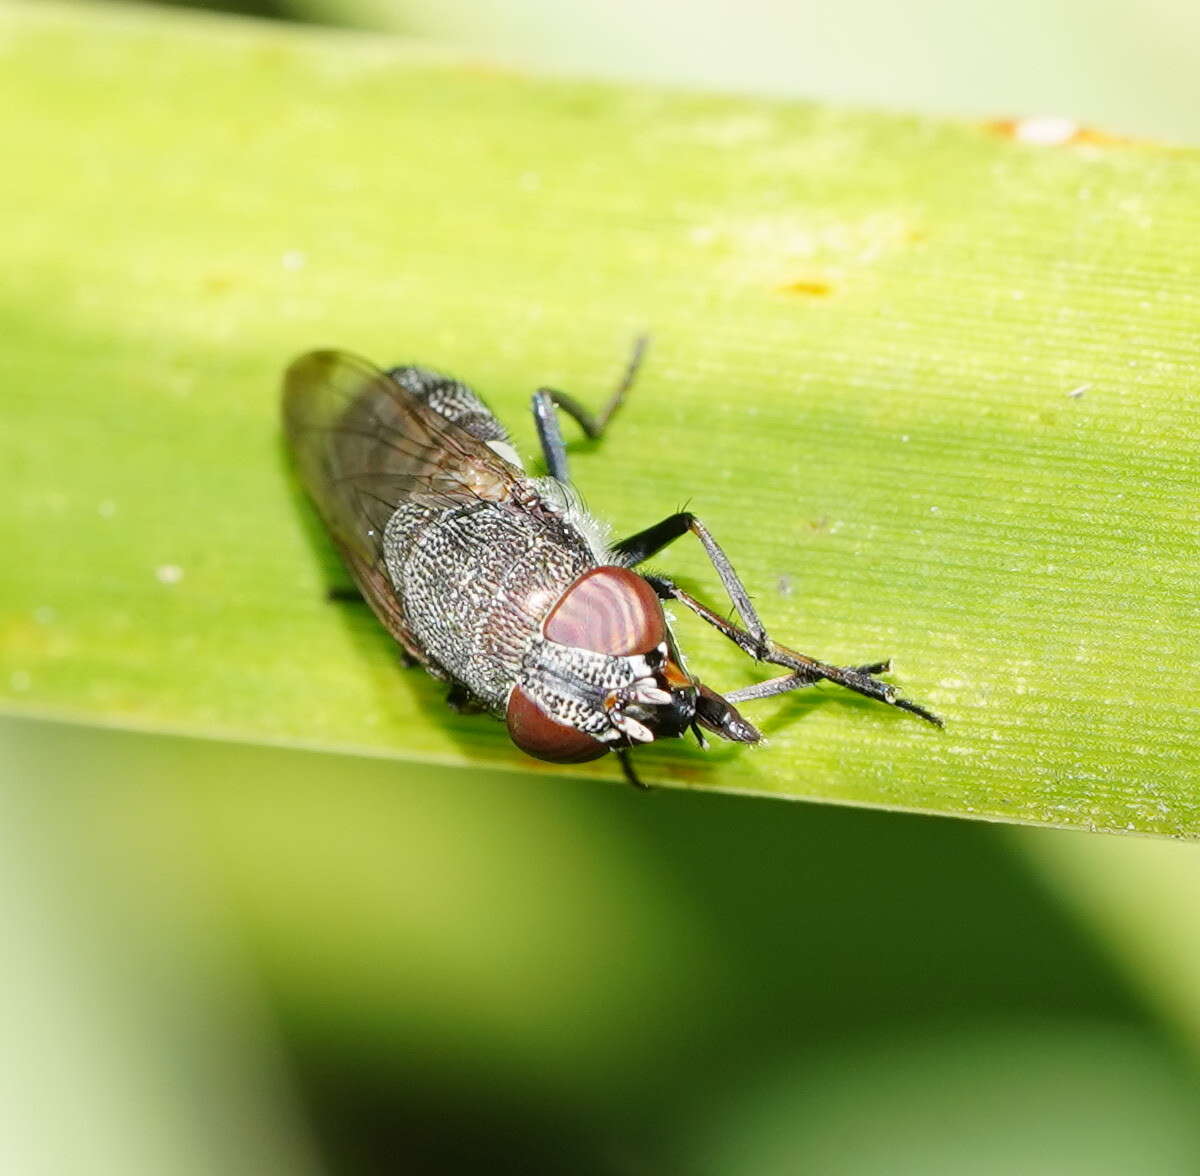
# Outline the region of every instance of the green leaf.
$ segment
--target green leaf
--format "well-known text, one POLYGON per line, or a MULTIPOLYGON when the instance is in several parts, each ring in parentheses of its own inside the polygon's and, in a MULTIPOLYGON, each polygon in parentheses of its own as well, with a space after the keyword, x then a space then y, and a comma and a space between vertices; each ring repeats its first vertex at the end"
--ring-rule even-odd
MULTIPOLYGON (((578 487, 619 535, 690 503, 728 550, 777 638, 839 663, 895 657, 897 684, 946 718, 945 732, 827 686, 753 705, 770 745, 756 749, 661 746, 638 757, 646 777, 663 783, 1041 823, 1176 834, 1200 833, 1192 682, 1199 647, 1196 340, 1200 319, 1200 154, 1079 133, 1048 147, 1018 141, 1011 128, 526 78, 381 39, 139 10, 42 5, 0 12, 0 114, 10 167, 0 191, 0 396, 0 706, 12 713, 402 757, 616 777, 612 761, 570 770, 532 764, 511 747, 500 724, 447 711, 436 682, 400 667, 394 647, 364 609, 327 602, 326 587, 344 574, 289 478, 276 420, 279 374, 295 353, 324 344, 447 369, 477 386, 532 452, 529 391, 552 383, 596 404, 611 385, 636 330, 655 336, 644 376, 605 444, 572 447, 578 487)), ((677 626, 693 667, 719 689, 755 681, 756 668, 697 620, 677 626)), ((724 609, 718 582, 695 545, 681 541, 657 562, 724 609)))

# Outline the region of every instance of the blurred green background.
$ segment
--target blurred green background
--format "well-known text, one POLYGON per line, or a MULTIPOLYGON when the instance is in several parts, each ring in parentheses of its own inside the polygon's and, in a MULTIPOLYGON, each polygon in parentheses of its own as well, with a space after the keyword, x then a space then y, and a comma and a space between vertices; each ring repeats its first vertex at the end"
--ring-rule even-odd
MULTIPOLYGON (((0 988, 6 1063, 0 1067, 0 1168, 16 1173, 331 1173, 497 1171, 635 1174, 1192 1173, 1200 1169, 1200 873, 1193 846, 1035 831, 773 802, 456 771, 33 723, 0 722, 0 988)), ((975 115, 1055 113, 1154 138, 1200 139, 1200 108, 1193 96, 1200 9, 1181 0, 1126 2, 842 4, 501 0, 275 0, 236 6, 266 16, 373 27, 464 45, 482 57, 582 72, 975 115)))
POLYGON ((812 98, 883 108, 981 116, 1059 114, 1126 133, 1195 143, 1200 136, 1200 110, 1195 81, 1200 45, 1200 6, 1189 0, 928 0, 891 4, 883 0, 739 0, 468 0, 227 0, 202 6, 178 0, 178 4, 395 32, 478 51, 481 59, 532 65, 538 70, 812 98))

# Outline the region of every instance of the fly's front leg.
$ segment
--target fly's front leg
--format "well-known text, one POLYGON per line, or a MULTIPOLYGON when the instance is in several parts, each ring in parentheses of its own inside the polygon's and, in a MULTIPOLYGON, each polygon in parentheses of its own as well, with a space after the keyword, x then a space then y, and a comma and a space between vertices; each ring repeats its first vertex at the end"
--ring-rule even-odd
MULTIPOLYGON (((699 539, 749 633, 738 632, 753 639, 748 646, 726 631, 726 635, 737 643, 751 656, 760 661, 771 643, 746 590, 728 558, 702 522, 690 512, 679 512, 615 545, 612 550, 624 566, 632 567, 643 562, 689 531, 699 539)), ((704 618, 719 628, 726 623, 710 610, 705 610, 709 615, 704 618)), ((646 576, 653 585, 660 577, 646 576)), ((673 591, 680 591, 672 585, 673 591)))
POLYGON ((759 637, 732 623, 664 577, 647 574, 646 579, 661 598, 676 600, 697 614, 756 660, 788 669, 789 673, 782 677, 731 692, 725 698, 734 703, 767 697, 812 685, 819 680, 827 680, 870 698, 912 713, 939 727, 943 726, 942 720, 926 708, 899 696, 895 687, 872 676, 890 669, 890 663, 886 662, 854 667, 838 667, 800 653, 777 643, 764 635, 759 637))
POLYGON ((551 476, 562 482, 569 481, 569 470, 566 450, 556 409, 561 409, 574 419, 589 439, 598 440, 602 437, 611 419, 623 402, 635 380, 648 344, 647 336, 638 336, 622 377, 607 403, 599 413, 593 414, 568 393, 553 388, 541 388, 533 396, 534 417, 545 462, 551 476))
POLYGON ((782 646, 768 636, 744 586, 725 553, 706 528, 692 513, 680 512, 614 546, 613 552, 625 566, 635 566, 689 531, 701 541, 745 627, 737 626, 662 576, 649 575, 645 577, 662 599, 675 599, 705 620, 755 660, 781 666, 791 672, 785 676, 731 693, 727 698, 734 703, 767 697, 827 680, 866 696, 913 713, 940 727, 943 721, 922 706, 899 697, 895 687, 873 676, 890 668, 887 662, 854 667, 836 667, 782 646))
MULTIPOLYGON (((813 685, 824 679, 809 672, 796 672, 728 692, 724 696, 727 701, 737 703, 767 698, 813 685)), ((891 660, 848 668, 859 674, 871 676, 891 671, 891 660)))

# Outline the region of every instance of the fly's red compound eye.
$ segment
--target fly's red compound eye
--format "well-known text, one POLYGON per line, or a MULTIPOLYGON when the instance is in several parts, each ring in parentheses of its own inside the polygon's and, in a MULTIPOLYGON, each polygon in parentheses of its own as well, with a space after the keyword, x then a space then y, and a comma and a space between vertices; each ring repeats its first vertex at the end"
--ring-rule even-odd
POLYGON ((557 643, 613 656, 646 654, 667 640, 667 628, 661 604, 653 589, 643 577, 626 568, 607 566, 588 571, 570 586, 547 616, 543 630, 546 638, 557 643))
POLYGON ((553 719, 540 708, 521 687, 515 687, 511 693, 507 707, 506 720, 510 737, 515 745, 533 757, 555 763, 581 763, 603 756, 610 749, 599 741, 569 725, 553 719))

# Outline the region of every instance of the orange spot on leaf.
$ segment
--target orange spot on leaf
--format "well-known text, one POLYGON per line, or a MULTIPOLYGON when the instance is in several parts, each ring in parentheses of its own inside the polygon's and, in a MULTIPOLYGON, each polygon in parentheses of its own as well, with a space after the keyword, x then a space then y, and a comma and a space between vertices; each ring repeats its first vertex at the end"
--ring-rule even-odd
POLYGON ((1113 147, 1137 145, 1139 141, 1130 137, 1082 125, 1069 118, 1057 116, 1031 116, 1029 117, 992 120, 983 123, 984 130, 1000 137, 1035 146, 1074 146, 1083 145, 1113 147))
POLYGON ((811 297, 829 297, 834 293, 834 287, 827 281, 816 279, 802 279, 781 285, 778 290, 783 293, 793 294, 811 297))

